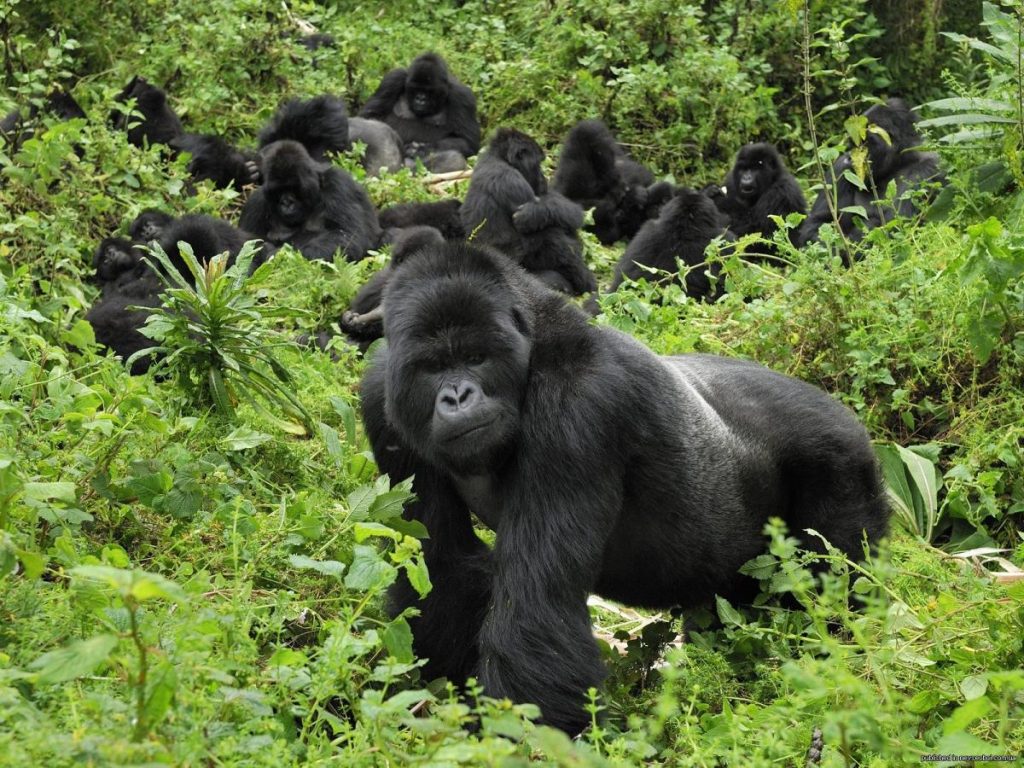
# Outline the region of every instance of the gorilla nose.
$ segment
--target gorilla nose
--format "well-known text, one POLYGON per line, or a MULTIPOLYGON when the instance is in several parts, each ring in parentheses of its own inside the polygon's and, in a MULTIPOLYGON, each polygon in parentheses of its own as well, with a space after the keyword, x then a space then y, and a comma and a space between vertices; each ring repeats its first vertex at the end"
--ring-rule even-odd
POLYGON ((445 385, 438 394, 435 405, 435 410, 438 415, 447 419, 459 419, 471 414, 480 399, 480 391, 476 385, 467 381, 464 381, 445 385))

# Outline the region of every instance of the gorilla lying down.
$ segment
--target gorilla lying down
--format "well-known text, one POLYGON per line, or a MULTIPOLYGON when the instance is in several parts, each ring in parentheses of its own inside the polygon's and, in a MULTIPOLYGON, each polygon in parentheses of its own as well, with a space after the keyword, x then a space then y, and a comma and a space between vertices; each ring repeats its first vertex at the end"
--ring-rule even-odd
MULTIPOLYGON (((583 707, 588 687, 599 685, 604 675, 585 602, 590 591, 632 605, 662 608, 706 604, 716 593, 733 599, 750 594, 750 583, 736 569, 764 550, 763 526, 770 516, 781 516, 795 534, 812 527, 850 557, 861 557, 863 540, 873 542, 885 532, 889 515, 868 435, 850 412, 818 388, 745 361, 702 355, 659 357, 622 332, 588 324, 586 315, 495 251, 460 242, 429 245, 394 269, 384 293, 386 349, 376 356, 362 383, 362 411, 377 462, 393 481, 413 475, 417 500, 405 511, 430 531, 423 545, 434 588, 422 601, 404 580, 391 587, 392 610, 415 606, 421 614, 412 620, 417 655, 429 659, 424 674, 459 681, 477 675, 488 695, 538 703, 545 722, 575 734, 589 722, 583 707), (471 512, 497 533, 493 551, 474 534, 471 512)), ((803 544, 821 550, 821 543, 810 536, 803 544)))

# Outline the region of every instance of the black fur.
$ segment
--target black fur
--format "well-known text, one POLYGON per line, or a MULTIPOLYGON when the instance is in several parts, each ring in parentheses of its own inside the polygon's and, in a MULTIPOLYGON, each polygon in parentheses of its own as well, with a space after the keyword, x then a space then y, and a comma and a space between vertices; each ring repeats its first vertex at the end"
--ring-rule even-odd
POLYGON ((841 228, 848 240, 855 242, 861 240, 865 232, 882 225, 896 216, 909 217, 917 215, 918 210, 911 193, 927 186, 945 184, 945 178, 939 166, 937 154, 917 151, 922 139, 913 126, 918 118, 902 99, 892 98, 884 105, 875 105, 865 112, 869 125, 881 128, 888 134, 891 144, 869 130, 867 138, 869 166, 866 191, 860 189, 844 177, 844 172, 854 167, 849 151, 838 158, 832 167, 829 186, 820 192, 799 231, 797 239, 799 246, 818 241, 821 226, 832 221, 827 195, 834 198, 841 228), (896 207, 884 200, 889 182, 894 182, 896 187, 896 207), (862 206, 868 214, 866 219, 855 213, 841 209, 852 206, 862 206))
POLYGON ((484 154, 477 163, 460 214, 465 232, 477 242, 496 247, 555 289, 575 296, 596 291, 596 279, 583 261, 583 248, 578 233, 584 220, 581 207, 557 192, 548 192, 541 166, 544 158, 543 150, 531 137, 514 129, 502 128, 497 131, 484 154))
POLYGON ((301 143, 315 162, 325 161, 328 153, 340 153, 349 149, 350 145, 347 110, 343 99, 328 95, 322 95, 309 100, 293 99, 282 105, 272 119, 259 133, 258 142, 261 150, 275 142, 289 140, 301 143))
POLYGON ((114 100, 119 104, 111 113, 110 119, 116 129, 127 131, 128 142, 137 147, 158 144, 169 145, 172 140, 184 134, 184 128, 179 117, 168 104, 166 93, 161 89, 152 85, 143 77, 135 76, 114 100), (134 109, 127 106, 134 99, 134 109))
MULTIPOLYGON (((725 181, 725 194, 716 198, 716 205, 729 219, 729 229, 737 237, 755 233, 769 242, 777 228, 770 215, 785 217, 794 212, 806 213, 806 201, 799 185, 787 168, 773 145, 765 143, 753 143, 743 146, 738 153, 734 164, 725 181)), ((758 249, 772 251, 767 245, 761 245, 758 249)))
POLYGON ((41 105, 31 104, 26 107, 17 107, 9 112, 0 122, 0 136, 8 146, 8 152, 16 151, 26 139, 33 135, 38 126, 40 116, 55 118, 59 121, 65 121, 86 117, 86 114, 70 94, 58 87, 47 95, 41 105))
POLYGON ((673 274, 677 273, 677 259, 692 268, 685 277, 686 292, 690 297, 710 300, 720 294, 721 286, 712 286, 707 274, 709 270, 714 274, 715 267, 703 268, 706 247, 714 237, 722 236, 728 240, 734 239, 726 229, 724 216, 720 214, 712 200, 702 193, 679 187, 672 199, 664 205, 657 219, 646 222, 627 247, 615 269, 612 290, 616 289, 627 277, 633 280, 643 277, 650 281, 665 281, 665 277, 652 275, 638 265, 655 268, 673 274))
POLYGON ((195 181, 211 180, 216 188, 234 187, 240 191, 244 186, 259 182, 259 169, 254 154, 237 149, 217 135, 186 133, 180 119, 167 103, 166 93, 137 75, 115 99, 120 105, 111 114, 111 120, 115 128, 127 131, 128 142, 136 146, 160 144, 169 146, 173 155, 182 151, 190 153, 188 171, 195 181), (128 109, 127 105, 134 98, 134 109, 128 109))
POLYGON ((594 208, 592 230, 602 243, 608 244, 634 236, 644 221, 654 217, 667 197, 665 187, 672 188, 664 182, 655 185, 655 179, 650 171, 629 157, 603 122, 596 120, 585 120, 575 124, 566 137, 552 185, 554 189, 587 209, 594 208))
POLYGON ((373 341, 383 336, 383 314, 382 295, 396 267, 403 263, 409 256, 426 248, 443 243, 444 239, 438 230, 429 226, 411 226, 400 230, 391 248, 391 259, 389 264, 375 274, 359 291, 353 299, 348 310, 344 313, 339 323, 340 328, 354 341, 364 349, 373 341))
POLYGON ((242 228, 276 245, 291 244, 308 259, 330 260, 339 249, 349 261, 360 261, 380 240, 380 231, 376 212, 365 190, 340 168, 313 160, 302 144, 295 141, 278 141, 264 148, 262 158, 263 185, 250 196, 243 210, 240 223, 242 228))
POLYGON ((443 58, 435 53, 426 53, 416 57, 408 69, 395 69, 386 74, 377 90, 360 110, 360 117, 383 121, 396 130, 404 144, 405 157, 411 165, 420 157, 428 169, 440 172, 464 168, 466 158, 476 155, 480 148, 481 134, 477 116, 476 99, 471 90, 451 75, 443 58))
MULTIPOLYGON (((701 355, 660 358, 622 332, 588 324, 585 314, 535 282, 499 253, 464 243, 429 246, 396 270, 384 294, 386 349, 376 356, 362 383, 362 411, 376 460, 393 481, 413 475, 417 500, 405 510, 430 532, 422 544, 434 588, 422 602, 404 579, 390 590, 394 612, 414 605, 420 614, 412 620, 416 654, 429 660, 424 673, 457 681, 477 675, 487 695, 540 704, 544 721, 573 734, 586 726, 585 691, 604 675, 585 600, 591 591, 630 605, 664 608, 707 605, 716 593, 737 600, 749 594, 750 583, 737 569, 764 549, 763 527, 770 516, 780 516, 797 537, 812 527, 850 557, 860 557, 864 533, 873 542, 886 530, 888 511, 868 435, 850 412, 820 389, 749 362, 701 355), (497 533, 493 552, 474 534, 471 512, 497 533)), ((820 550, 820 541, 804 536, 806 546, 820 550)))
POLYGON ((447 199, 434 202, 400 204, 381 210, 379 214, 380 225, 386 232, 417 226, 429 226, 438 230, 446 240, 456 240, 465 239, 466 233, 460 216, 461 202, 455 199, 447 199))

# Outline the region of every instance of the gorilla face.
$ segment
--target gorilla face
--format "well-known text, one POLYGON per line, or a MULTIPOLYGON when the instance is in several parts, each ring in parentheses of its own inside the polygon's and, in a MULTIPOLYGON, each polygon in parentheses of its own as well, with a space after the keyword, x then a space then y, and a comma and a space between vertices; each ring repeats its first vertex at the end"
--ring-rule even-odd
POLYGON ((731 181, 737 197, 743 201, 752 204, 774 183, 779 173, 780 160, 774 148, 765 144, 751 144, 743 147, 738 154, 732 173, 731 181))
POLYGON ((447 70, 442 60, 434 54, 425 54, 415 59, 410 68, 406 84, 405 93, 410 109, 417 118, 430 117, 443 111, 447 103, 449 94, 449 86, 447 70))
POLYGON ((131 223, 130 232, 132 239, 136 241, 147 242, 160 239, 166 227, 173 221, 173 217, 163 212, 152 209, 146 209, 131 223))
POLYGON ((320 187, 318 168, 302 145, 292 141, 279 141, 270 145, 264 150, 263 167, 265 193, 277 221, 287 227, 298 228, 304 225, 318 206, 320 187))
POLYGON ((434 255, 443 252, 436 244, 399 267, 385 294, 385 335, 388 340, 386 407, 389 421, 397 427, 404 439, 431 462, 457 474, 476 474, 493 465, 513 443, 519 427, 519 410, 526 387, 531 348, 525 317, 499 273, 482 270, 463 282, 453 282, 443 269, 436 268, 434 255))

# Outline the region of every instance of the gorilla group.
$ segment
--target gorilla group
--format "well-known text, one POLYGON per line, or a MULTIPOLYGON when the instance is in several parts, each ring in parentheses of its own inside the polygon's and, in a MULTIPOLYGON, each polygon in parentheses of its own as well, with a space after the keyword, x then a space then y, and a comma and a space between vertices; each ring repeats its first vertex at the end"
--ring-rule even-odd
POLYGON ((499 252, 470 244, 434 242, 396 266, 383 294, 385 347, 374 359, 361 386, 364 422, 380 469, 394 481, 413 476, 416 500, 405 512, 430 532, 422 544, 434 589, 423 599, 402 579, 390 591, 393 612, 415 606, 419 615, 411 619, 417 655, 428 660, 424 674, 459 681, 476 675, 488 695, 539 704, 545 722, 576 734, 590 719, 584 708, 589 687, 601 684, 603 670, 586 605, 591 591, 630 605, 658 608, 705 606, 717 594, 734 600, 751 594, 751 584, 737 569, 764 549, 763 525, 778 515, 807 547, 820 551, 823 544, 803 531, 812 528, 852 559, 863 556, 862 541, 874 542, 886 531, 888 512, 872 447, 865 430, 850 412, 820 389, 749 362, 703 355, 658 357, 624 333, 587 323, 587 315, 535 280, 499 252), (473 532, 473 514, 497 534, 492 550, 473 532))
POLYGON ((464 229, 478 241, 496 247, 553 288, 571 295, 596 292, 596 279, 583 260, 583 247, 578 235, 584 219, 582 208, 557 192, 548 191, 542 168, 544 153, 536 141, 520 131, 503 127, 496 132, 483 156, 477 161, 466 197, 460 211, 464 229))

